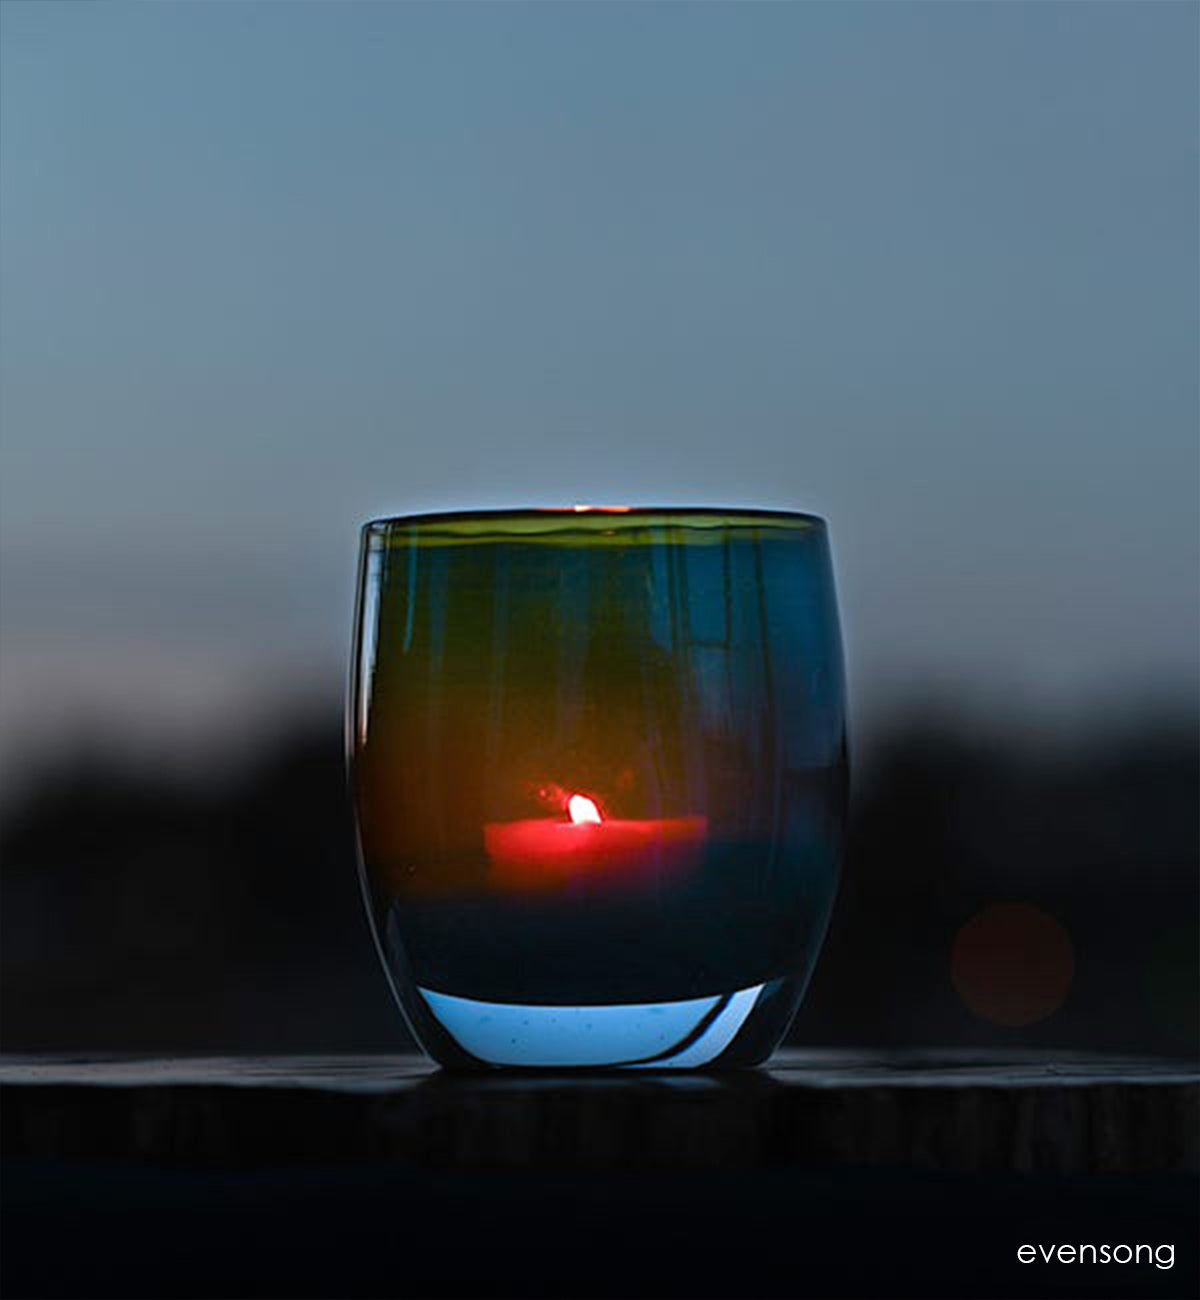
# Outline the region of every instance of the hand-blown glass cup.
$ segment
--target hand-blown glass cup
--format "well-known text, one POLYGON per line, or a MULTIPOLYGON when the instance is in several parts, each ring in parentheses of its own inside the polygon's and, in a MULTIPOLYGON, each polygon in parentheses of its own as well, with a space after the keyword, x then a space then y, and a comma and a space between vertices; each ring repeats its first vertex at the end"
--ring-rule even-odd
POLYGON ((813 516, 768 511, 579 509, 414 516, 371 522, 363 531, 348 727, 352 780, 365 895, 381 957, 400 1006, 420 1043, 444 1066, 719 1067, 758 1063, 778 1044, 798 1006, 826 929, 842 850, 847 782, 841 645, 825 524, 813 516))

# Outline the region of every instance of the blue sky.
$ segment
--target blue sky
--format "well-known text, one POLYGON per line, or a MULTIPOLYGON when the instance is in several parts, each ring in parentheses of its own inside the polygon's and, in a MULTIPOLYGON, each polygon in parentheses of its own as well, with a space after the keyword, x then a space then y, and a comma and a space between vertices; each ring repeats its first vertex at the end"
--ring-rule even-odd
POLYGON ((1192 4, 289 3, 53 4, 6 0, 0 12, 0 759, 92 728, 176 747, 256 725, 287 698, 341 683, 358 523, 372 515, 448 507, 605 501, 761 505, 815 510, 831 523, 857 704, 867 715, 934 691, 1026 712, 1079 714, 1190 684, 1197 651, 1198 11, 1192 4))

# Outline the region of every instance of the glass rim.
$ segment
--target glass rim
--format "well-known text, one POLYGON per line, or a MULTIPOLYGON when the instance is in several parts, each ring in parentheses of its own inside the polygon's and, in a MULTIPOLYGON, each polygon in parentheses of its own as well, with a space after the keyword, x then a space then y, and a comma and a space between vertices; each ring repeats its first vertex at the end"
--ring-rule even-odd
POLYGON ((708 529, 724 526, 735 528, 774 527, 799 530, 826 530, 826 519, 813 513, 769 508, 705 506, 621 506, 577 505, 570 506, 498 508, 421 512, 368 519, 361 527, 364 535, 397 529, 417 529, 434 533, 441 529, 469 538, 475 525, 480 527, 479 540, 505 532, 508 524, 514 537, 551 534, 574 531, 614 531, 657 526, 708 529))

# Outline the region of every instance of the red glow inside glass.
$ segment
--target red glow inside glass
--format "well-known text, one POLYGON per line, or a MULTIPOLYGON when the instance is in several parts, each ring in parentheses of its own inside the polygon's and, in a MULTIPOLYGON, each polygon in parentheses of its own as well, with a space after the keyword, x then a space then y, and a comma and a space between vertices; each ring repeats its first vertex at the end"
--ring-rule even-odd
POLYGON ((619 880, 650 879, 696 867, 701 860, 708 832, 707 816, 643 819, 623 819, 603 816, 595 798, 576 792, 564 800, 569 821, 558 817, 487 823, 483 829, 492 885, 503 890, 542 890, 619 880))

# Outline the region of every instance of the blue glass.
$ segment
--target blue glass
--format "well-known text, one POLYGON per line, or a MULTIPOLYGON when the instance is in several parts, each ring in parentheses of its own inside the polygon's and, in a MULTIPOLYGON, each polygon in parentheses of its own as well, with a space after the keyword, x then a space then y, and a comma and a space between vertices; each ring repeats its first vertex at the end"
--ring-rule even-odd
POLYGON ((376 521, 364 527, 349 713, 349 753, 365 895, 384 967, 411 1029, 429 1053, 448 1067, 719 1067, 757 1063, 782 1039, 802 996, 825 933, 842 853, 847 781, 842 654, 826 526, 813 516, 765 511, 611 509, 432 515, 376 521))

